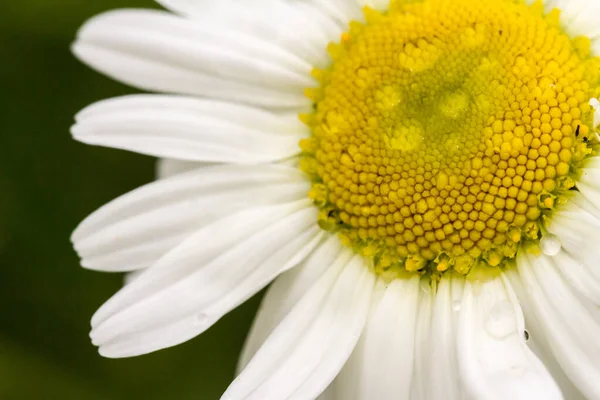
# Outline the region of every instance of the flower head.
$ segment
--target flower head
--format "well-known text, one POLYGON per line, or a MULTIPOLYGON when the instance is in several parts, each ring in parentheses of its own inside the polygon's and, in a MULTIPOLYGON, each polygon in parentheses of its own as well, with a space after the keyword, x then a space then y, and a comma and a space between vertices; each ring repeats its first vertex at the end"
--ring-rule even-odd
POLYGON ((600 398, 600 349, 595 340, 600 333, 600 273, 595 263, 599 255, 593 240, 600 232, 599 146, 600 96, 600 33, 595 27, 595 1, 355 0, 263 0, 256 2, 163 0, 164 5, 179 16, 160 11, 122 10, 95 17, 82 28, 73 51, 84 61, 111 76, 141 88, 170 94, 136 95, 99 102, 81 112, 72 131, 77 140, 162 157, 158 181, 131 192, 96 211, 77 228, 72 238, 86 268, 129 272, 129 283, 102 307, 92 319, 92 340, 107 357, 133 356, 175 345, 196 336, 272 281, 240 359, 240 373, 222 399, 392 399, 600 398))

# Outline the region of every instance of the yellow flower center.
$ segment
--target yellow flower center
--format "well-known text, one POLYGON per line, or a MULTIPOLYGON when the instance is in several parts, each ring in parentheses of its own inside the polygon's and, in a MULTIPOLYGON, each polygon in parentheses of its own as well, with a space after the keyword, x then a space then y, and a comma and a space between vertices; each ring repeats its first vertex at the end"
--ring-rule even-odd
POLYGON ((416 271, 435 274, 450 270, 465 274, 479 262, 495 267, 514 257, 520 244, 537 243, 544 231, 543 222, 557 203, 565 201, 567 192, 574 187, 576 175, 584 159, 592 154, 593 113, 588 101, 599 94, 599 59, 590 56, 590 41, 586 38, 569 38, 561 28, 558 9, 546 15, 540 2, 528 7, 523 2, 507 0, 406 0, 393 2, 384 14, 365 7, 366 23, 353 22, 338 44, 330 44, 329 52, 333 62, 328 70, 313 70, 321 86, 306 93, 315 103, 315 113, 300 116, 312 131, 312 137, 301 142, 304 155, 300 166, 314 182, 309 195, 322 210, 318 222, 323 229, 338 232, 344 243, 374 260, 375 272, 416 271))

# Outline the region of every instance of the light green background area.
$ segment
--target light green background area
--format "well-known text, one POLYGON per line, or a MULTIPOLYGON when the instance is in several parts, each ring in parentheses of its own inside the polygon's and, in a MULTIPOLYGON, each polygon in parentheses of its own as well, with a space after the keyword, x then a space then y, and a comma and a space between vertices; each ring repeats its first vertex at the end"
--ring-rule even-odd
POLYGON ((69 47, 79 26, 89 17, 102 11, 120 7, 156 7, 150 0, 19 0, 0 3, 0 399, 218 399, 232 378, 237 357, 258 302, 256 298, 224 318, 203 335, 183 345, 134 359, 111 360, 100 357, 88 339, 89 320, 95 309, 121 286, 122 276, 92 272, 81 269, 69 241, 69 235, 80 220, 102 204, 153 179, 154 159, 121 151, 87 146, 71 140, 68 130, 77 111, 92 102, 135 91, 104 77, 81 64, 70 54, 69 47))

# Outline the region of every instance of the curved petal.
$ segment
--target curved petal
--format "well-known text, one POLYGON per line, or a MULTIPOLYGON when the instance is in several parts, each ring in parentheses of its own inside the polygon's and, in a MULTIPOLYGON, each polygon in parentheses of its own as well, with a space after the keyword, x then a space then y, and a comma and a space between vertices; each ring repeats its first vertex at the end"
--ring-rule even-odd
POLYGON ((493 278, 486 277, 482 282, 469 277, 466 283, 459 317, 458 334, 458 357, 461 376, 467 395, 475 399, 529 399, 533 398, 562 399, 562 395, 555 382, 542 363, 526 345, 524 335, 524 318, 516 296, 508 280, 501 276, 493 278))
POLYGON ((342 250, 341 242, 337 236, 329 236, 302 264, 278 277, 269 288, 263 299, 243 348, 238 365, 238 372, 244 369, 256 352, 276 327, 319 278, 326 272, 337 258, 342 250))
POLYGON ((378 284, 379 294, 373 297, 380 297, 373 305, 365 329, 353 353, 335 381, 335 398, 347 400, 376 399, 409 399, 410 387, 413 374, 415 336, 420 286, 419 276, 405 279, 397 279, 388 284, 378 284))
POLYGON ((553 259, 556 267, 561 273, 564 279, 582 296, 590 301, 597 306, 600 306, 600 279, 591 271, 598 268, 591 268, 588 264, 578 261, 578 256, 569 254, 565 251, 561 251, 553 259))
POLYGON ((367 268, 362 258, 352 254, 351 249, 344 249, 341 255, 273 332, 244 370, 232 383, 222 398, 231 400, 252 399, 309 399, 317 397, 335 377, 351 353, 361 333, 366 320, 374 285, 375 277, 367 268))
POLYGON ((597 279, 600 279, 600 268, 596 267, 598 258, 600 257, 600 248, 597 246, 590 245, 590 238, 595 236, 600 230, 600 220, 598 217, 600 213, 594 205, 578 193, 574 193, 567 204, 556 210, 549 221, 546 225, 547 230, 558 238, 562 248, 572 255, 576 255, 579 260, 583 261, 582 266, 590 266, 585 269, 597 279))
POLYGON ((425 399, 429 390, 430 381, 428 369, 429 365, 428 358, 430 352, 432 315, 435 295, 428 278, 420 280, 419 300, 416 325, 414 356, 414 364, 413 377, 410 389, 411 391, 410 399, 415 400, 420 400, 425 399))
POLYGON ((134 281, 142 274, 144 270, 140 270, 136 270, 129 272, 125 272, 124 277, 123 283, 124 285, 128 285, 130 284, 134 281))
POLYGON ((458 315, 461 308, 465 278, 461 276, 454 276, 445 274, 438 284, 434 302, 431 326, 430 345, 428 372, 430 383, 427 388, 427 399, 459 400, 463 398, 458 368, 456 342, 457 336, 456 332, 458 315))
POLYGON ((98 310, 92 320, 93 329, 90 335, 102 354, 111 357, 123 357, 141 354, 178 344, 199 334, 208 328, 224 315, 260 290, 279 274, 301 262, 312 250, 321 238, 321 232, 315 223, 317 211, 307 200, 278 206, 271 206, 243 211, 202 229, 171 251, 124 288, 98 310))
MULTIPOLYGON (((600 159, 597 157, 592 157, 586 164, 576 185, 578 190, 585 199, 588 200, 587 204, 591 204, 593 207, 586 207, 584 202, 578 201, 578 193, 573 194, 574 202, 581 204, 580 208, 584 206, 589 213, 591 213, 598 219, 600 219, 600 159)), ((563 208, 566 208, 570 205, 568 204, 563 208)))
POLYGON ((311 103, 303 95, 304 88, 314 86, 314 82, 310 76, 311 65, 294 55, 269 43, 224 27, 218 29, 156 10, 118 10, 99 15, 88 21, 80 30, 72 51, 83 61, 114 78, 146 90, 198 95, 275 108, 305 107, 311 103))
POLYGON ((299 170, 270 165, 241 167, 232 165, 222 165, 202 168, 167 179, 158 181, 137 189, 100 208, 81 223, 72 235, 72 241, 82 260, 82 265, 91 269, 117 271, 141 269, 149 266, 167 252, 197 230, 219 219, 247 208, 304 199, 310 184, 299 170))
POLYGON ((517 263, 519 273, 537 320, 556 359, 566 374, 580 391, 588 398, 600 398, 600 347, 597 339, 600 335, 599 317, 597 307, 593 307, 596 312, 592 312, 582 299, 576 296, 573 290, 560 274, 555 267, 553 258, 544 255, 536 256, 522 251, 517 263))
POLYGON ((341 26, 334 22, 320 6, 320 3, 292 2, 285 0, 256 0, 251 2, 231 0, 209 1, 171 0, 158 0, 162 5, 178 13, 193 19, 199 23, 211 26, 215 29, 222 29, 223 25, 228 28, 270 43, 293 53, 314 66, 325 68, 330 62, 326 49, 329 42, 338 40, 342 32, 341 26))
POLYGON ((77 115, 75 124, 71 129, 74 138, 84 143, 117 148, 155 156, 202 162, 259 163, 285 159, 299 153, 298 141, 309 133, 299 120, 248 107, 209 100, 170 96, 146 95, 135 95, 102 101, 90 106, 77 115))
POLYGON ((586 400, 565 374, 553 354, 546 338, 543 328, 538 321, 535 314, 534 309, 528 296, 518 272, 515 268, 509 268, 504 272, 504 276, 508 278, 517 296, 525 318, 526 334, 527 344, 531 349, 543 363, 551 374, 559 386, 566 400, 586 400))

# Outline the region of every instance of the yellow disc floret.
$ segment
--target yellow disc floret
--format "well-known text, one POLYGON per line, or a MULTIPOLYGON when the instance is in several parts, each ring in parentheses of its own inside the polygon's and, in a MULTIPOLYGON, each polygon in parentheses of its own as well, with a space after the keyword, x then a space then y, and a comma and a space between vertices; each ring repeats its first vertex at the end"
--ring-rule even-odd
POLYGON ((323 229, 338 232, 344 243, 374 260, 376 271, 399 270, 413 272, 441 273, 452 270, 466 275, 475 263, 482 262, 494 267, 515 256, 518 246, 528 240, 535 244, 543 232, 543 222, 555 205, 563 201, 576 182, 575 175, 583 160, 594 152, 593 113, 588 101, 599 94, 599 60, 590 55, 590 40, 583 38, 570 39, 562 30, 558 10, 545 15, 539 2, 531 6, 512 0, 408 0, 392 2, 386 14, 365 8, 366 23, 352 23, 339 44, 331 44, 328 50, 334 62, 329 69, 313 71, 321 86, 306 93, 315 102, 315 113, 300 116, 312 131, 312 137, 301 142, 303 153, 301 167, 315 182, 309 195, 321 209, 318 222, 323 229))

